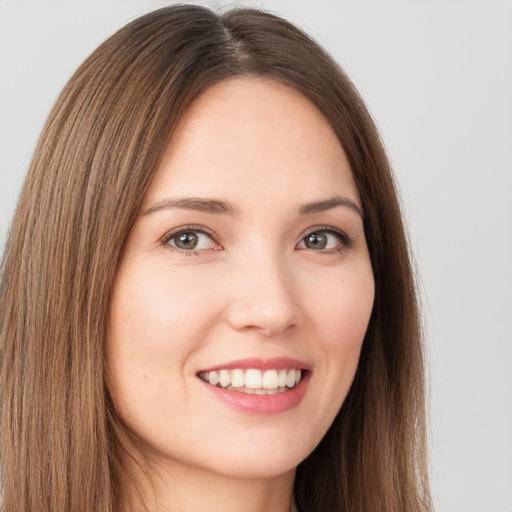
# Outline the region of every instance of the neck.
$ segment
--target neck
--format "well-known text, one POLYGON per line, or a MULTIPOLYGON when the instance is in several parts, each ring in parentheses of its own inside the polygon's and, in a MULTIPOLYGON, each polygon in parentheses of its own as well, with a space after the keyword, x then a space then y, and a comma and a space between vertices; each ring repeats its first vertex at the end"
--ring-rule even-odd
POLYGON ((163 470, 130 472, 137 483, 139 496, 135 496, 133 492, 122 492, 121 512, 180 512, 184 510, 190 511, 229 512, 266 512, 270 509, 274 512, 294 512, 293 487, 295 470, 274 477, 258 478, 241 478, 210 472, 190 466, 179 466, 174 465, 163 470))

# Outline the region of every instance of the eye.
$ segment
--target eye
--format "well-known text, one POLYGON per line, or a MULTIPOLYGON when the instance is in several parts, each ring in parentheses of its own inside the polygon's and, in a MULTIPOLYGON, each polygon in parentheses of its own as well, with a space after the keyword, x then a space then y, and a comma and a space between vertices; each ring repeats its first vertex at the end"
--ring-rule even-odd
POLYGON ((184 252, 192 253, 203 250, 216 249, 221 249, 214 241, 211 236, 202 229, 196 228, 187 228, 185 229, 181 229, 166 236, 162 242, 166 245, 184 252))
POLYGON ((309 249, 315 251, 338 252, 350 245, 350 240, 348 236, 342 232, 335 230, 332 228, 322 228, 308 233, 304 236, 297 246, 298 249, 309 249))

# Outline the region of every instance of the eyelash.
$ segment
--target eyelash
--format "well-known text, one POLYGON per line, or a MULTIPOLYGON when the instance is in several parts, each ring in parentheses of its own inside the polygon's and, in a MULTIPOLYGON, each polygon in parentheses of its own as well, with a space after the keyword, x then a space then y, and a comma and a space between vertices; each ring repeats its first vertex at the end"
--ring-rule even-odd
POLYGON ((354 242, 352 238, 348 234, 343 231, 333 227, 329 226, 321 225, 309 229, 301 235, 299 243, 303 241, 310 235, 314 233, 326 233, 337 236, 340 241, 340 246, 329 250, 317 251, 323 254, 332 254, 341 253, 349 249, 353 246, 354 242))
MULTIPOLYGON (((203 234, 211 238, 214 243, 217 244, 215 233, 201 226, 195 225, 181 227, 166 234, 160 241, 161 245, 170 250, 188 256, 196 256, 206 250, 223 250, 219 245, 219 248, 195 250, 183 250, 168 244, 172 239, 182 234, 190 232, 203 234)), ((329 250, 315 251, 324 254, 330 254, 341 253, 351 248, 354 242, 352 238, 344 232, 331 226, 316 226, 309 229, 301 235, 300 240, 297 245, 302 242, 310 235, 316 233, 325 233, 334 235, 338 237, 340 241, 340 246, 329 250)))
MULTIPOLYGON (((216 236, 214 232, 203 227, 204 226, 193 225, 181 227, 166 234, 161 240, 161 245, 170 251, 177 252, 186 256, 196 256, 200 254, 205 249, 199 250, 183 250, 176 247, 170 245, 169 242, 174 238, 182 234, 191 232, 194 233, 200 233, 205 235, 211 238, 214 243, 217 244, 216 240, 216 236)), ((209 250, 221 250, 219 247, 219 249, 215 248, 209 250)))

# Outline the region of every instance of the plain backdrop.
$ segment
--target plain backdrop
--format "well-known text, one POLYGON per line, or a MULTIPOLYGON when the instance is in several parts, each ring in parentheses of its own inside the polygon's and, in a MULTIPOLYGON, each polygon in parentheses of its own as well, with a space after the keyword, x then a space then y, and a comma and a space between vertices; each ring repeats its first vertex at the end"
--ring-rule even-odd
MULTIPOLYGON (((236 5, 253 5, 281 14, 305 29, 336 57, 361 91, 382 132, 397 176, 421 284, 426 338, 429 354, 430 393, 429 416, 432 487, 439 512, 512 512, 512 26, 512 1, 346 0, 240 1, 236 5)), ((62 87, 78 65, 104 38, 138 15, 171 2, 147 0, 59 1, 0 0, 0 250, 4 242, 13 210, 41 126, 62 87)), ((234 5, 230 2, 214 2, 210 6, 234 5)))

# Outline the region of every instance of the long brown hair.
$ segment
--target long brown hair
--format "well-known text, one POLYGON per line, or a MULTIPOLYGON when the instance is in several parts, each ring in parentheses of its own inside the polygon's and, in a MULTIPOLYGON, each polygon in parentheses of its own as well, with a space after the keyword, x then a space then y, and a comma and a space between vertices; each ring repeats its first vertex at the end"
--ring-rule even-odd
POLYGON ((214 83, 240 74, 266 77, 291 86, 315 104, 335 130, 349 160, 365 212, 365 229, 376 286, 375 302, 355 380, 341 410, 321 444, 298 466, 294 491, 298 507, 304 511, 390 512, 430 510, 426 460, 424 405, 424 368, 414 280, 391 170, 374 124, 354 86, 331 58, 303 32, 278 17, 252 9, 240 9, 218 15, 203 7, 178 5, 152 12, 130 23, 101 45, 80 67, 61 93, 42 132, 17 207, 3 259, 0 294, 1 415, 0 472, 4 512, 92 511, 111 512, 117 509, 122 475, 119 447, 127 444, 109 396, 103 345, 107 336, 110 293, 123 245, 163 152, 181 116, 199 94, 214 83))

